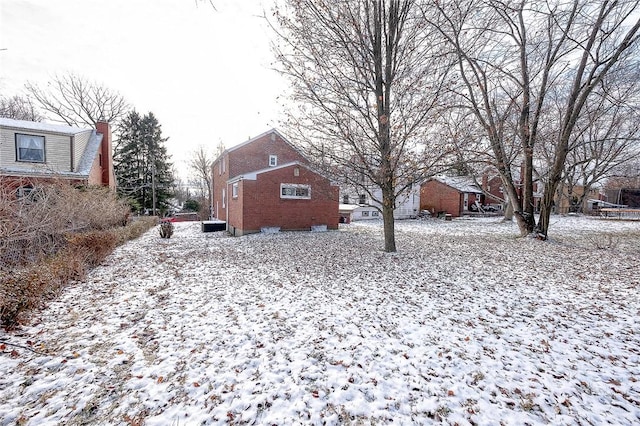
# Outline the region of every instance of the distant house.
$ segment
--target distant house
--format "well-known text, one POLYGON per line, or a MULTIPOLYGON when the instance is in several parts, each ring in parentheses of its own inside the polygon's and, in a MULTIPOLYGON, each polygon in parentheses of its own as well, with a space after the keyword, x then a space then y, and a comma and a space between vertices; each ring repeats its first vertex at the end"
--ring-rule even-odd
MULTIPOLYGON (((380 203, 371 198, 368 194, 362 193, 353 193, 353 191, 341 190, 341 199, 342 205, 354 205, 355 207, 351 209, 350 220, 361 220, 378 219, 382 218, 382 208, 380 203)), ((396 200, 396 207, 394 210, 394 219, 401 219, 416 218, 419 212, 420 200, 420 190, 417 185, 409 189, 406 194, 399 196, 396 200)), ((371 188, 374 197, 380 201, 382 198, 382 191, 378 188, 371 188)))
POLYGON ((0 176, 4 185, 16 190, 18 195, 33 188, 38 182, 60 180, 79 185, 101 185, 115 189, 115 178, 113 166, 111 134, 109 124, 105 122, 98 122, 95 129, 0 118, 0 176))
POLYGON ((212 165, 213 183, 213 208, 216 218, 226 222, 227 231, 238 236, 267 229, 294 230, 308 230, 317 228, 337 229, 339 220, 338 205, 338 187, 313 169, 306 158, 277 131, 273 129, 223 152, 212 165))
POLYGON ((454 217, 458 217, 469 211, 471 205, 476 205, 476 201, 481 204, 484 202, 484 197, 483 192, 479 186, 470 177, 464 176, 451 177, 447 176, 441 176, 430 179, 423 184, 420 191, 420 210, 428 211, 435 215, 449 214, 454 217))
POLYGON ((349 223, 353 221, 363 220, 380 219, 382 216, 378 209, 370 205, 365 204, 361 205, 357 204, 343 204, 345 203, 339 205, 340 223, 349 223))
POLYGON ((630 208, 640 208, 640 188, 618 188, 620 189, 606 190, 606 197, 607 201, 621 205, 624 205, 630 208))

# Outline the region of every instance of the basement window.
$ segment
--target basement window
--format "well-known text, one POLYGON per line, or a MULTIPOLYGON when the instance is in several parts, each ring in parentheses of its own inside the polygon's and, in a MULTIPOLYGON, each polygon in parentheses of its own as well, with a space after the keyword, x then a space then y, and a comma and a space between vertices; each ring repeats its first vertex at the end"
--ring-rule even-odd
POLYGON ((20 186, 16 191, 16 197, 19 199, 25 199, 29 197, 34 190, 33 186, 29 185, 24 185, 26 186, 20 186))
POLYGON ((280 184, 280 198, 287 199, 310 199, 310 185, 292 184, 280 184))
POLYGON ((26 162, 45 163, 45 137, 41 136, 21 134, 15 134, 16 142, 16 160, 22 162, 26 162))

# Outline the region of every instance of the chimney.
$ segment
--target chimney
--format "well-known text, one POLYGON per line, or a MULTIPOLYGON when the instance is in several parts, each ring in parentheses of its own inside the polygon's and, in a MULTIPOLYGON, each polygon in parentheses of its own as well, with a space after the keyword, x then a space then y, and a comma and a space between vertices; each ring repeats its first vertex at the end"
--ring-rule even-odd
POLYGON ((102 162, 101 161, 102 175, 102 185, 110 187, 111 189, 115 189, 115 178, 112 157, 112 137, 109 123, 104 121, 98 121, 96 124, 96 132, 102 134, 102 139, 100 151, 102 162))

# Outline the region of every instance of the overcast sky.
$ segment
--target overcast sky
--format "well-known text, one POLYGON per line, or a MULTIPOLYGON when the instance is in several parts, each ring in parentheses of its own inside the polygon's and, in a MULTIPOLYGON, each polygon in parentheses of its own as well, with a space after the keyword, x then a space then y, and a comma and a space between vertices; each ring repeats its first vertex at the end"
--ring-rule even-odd
POLYGON ((287 84, 271 67, 273 60, 269 45, 271 34, 260 15, 265 11, 269 13, 272 0, 213 0, 215 11, 207 1, 185 0, 0 0, 0 50, 0 74, 0 92, 6 96, 21 94, 27 80, 43 86, 56 74, 74 73, 120 92, 139 113, 153 112, 161 124, 172 159, 184 178, 185 162, 200 144, 212 150, 221 140, 228 148, 276 126, 280 115, 279 98, 287 84))

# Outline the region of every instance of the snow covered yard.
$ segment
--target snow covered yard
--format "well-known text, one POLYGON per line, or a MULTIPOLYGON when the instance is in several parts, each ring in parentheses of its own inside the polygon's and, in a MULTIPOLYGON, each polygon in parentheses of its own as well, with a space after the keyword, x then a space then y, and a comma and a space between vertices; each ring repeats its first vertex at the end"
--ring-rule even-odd
POLYGON ((518 238, 515 225, 499 223, 497 219, 397 222, 398 254, 383 253, 381 223, 346 224, 340 231, 321 233, 287 233, 231 238, 219 233, 201 233, 199 223, 177 223, 174 237, 161 240, 156 229, 120 248, 84 281, 67 288, 61 297, 35 316, 30 326, 0 337, 19 347, 5 344, 0 355, 0 425, 20 424, 41 425, 127 424, 132 425, 262 424, 482 424, 640 424, 640 222, 620 222, 576 217, 552 219, 550 243, 518 238))

